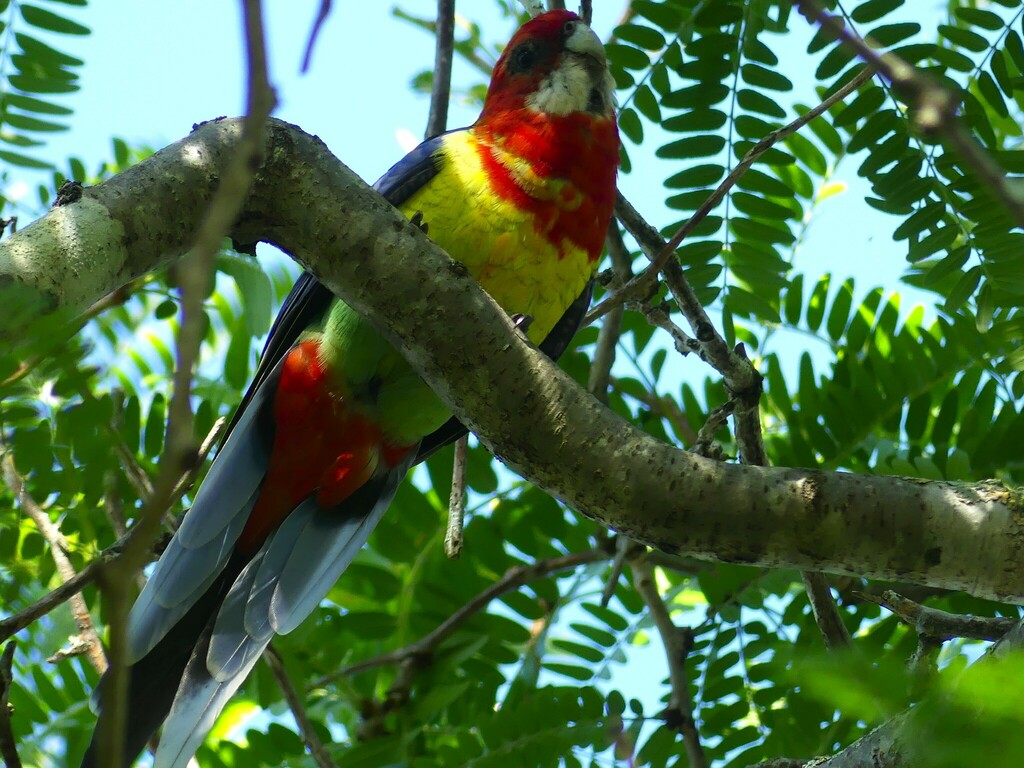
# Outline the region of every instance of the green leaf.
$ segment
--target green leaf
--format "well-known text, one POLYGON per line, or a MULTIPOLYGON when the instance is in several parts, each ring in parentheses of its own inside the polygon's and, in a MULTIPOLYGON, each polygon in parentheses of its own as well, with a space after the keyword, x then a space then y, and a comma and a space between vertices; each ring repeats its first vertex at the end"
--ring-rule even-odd
POLYGON ((81 59, 74 57, 56 49, 32 36, 22 33, 15 33, 17 43, 34 67, 42 65, 49 69, 58 70, 68 68, 81 67, 84 63, 81 59))
POLYGON ((655 153, 657 157, 665 159, 687 159, 711 156, 720 153, 725 146, 726 141, 724 137, 712 135, 704 135, 685 138, 674 141, 659 148, 655 153))
POLYGON ((868 37, 880 45, 888 47, 895 45, 920 32, 921 28, 920 24, 913 22, 905 22, 880 26, 872 30, 868 33, 868 37))
POLYGON ((737 93, 737 102, 743 109, 782 119, 786 117, 786 110, 780 106, 777 102, 757 91, 750 89, 740 89, 737 93))
POLYGON ((68 126, 52 122, 21 114, 8 112, 5 122, 13 128, 27 131, 38 132, 54 132, 67 130, 68 126))
POLYGON ((854 54, 845 44, 836 44, 828 54, 823 58, 815 72, 814 75, 817 80, 826 80, 833 77, 843 70, 853 59, 854 54))
POLYGON ((90 30, 86 27, 50 11, 27 4, 20 4, 20 10, 23 18, 29 25, 57 33, 75 35, 90 35, 90 30))
POLYGON ((980 27, 987 30, 994 31, 1002 30, 1005 26, 1001 18, 993 12, 979 8, 975 8, 959 6, 954 9, 955 16, 960 19, 973 26, 980 27))
POLYGON ((976 265, 963 275, 948 295, 945 304, 946 310, 954 310, 963 306, 974 293, 980 282, 983 274, 981 265, 976 265))
POLYGON ((995 81, 988 72, 981 71, 976 82, 982 96, 986 101, 1000 117, 1009 118, 1009 111, 1000 91, 995 81))
POLYGON ((55 94, 72 93, 80 89, 77 83, 72 81, 53 76, 39 77, 24 75, 11 75, 8 79, 9 84, 18 90, 30 93, 44 93, 55 94))
POLYGON ((838 342, 842 337, 846 329, 849 319, 849 314, 852 306, 854 285, 853 278, 848 278, 840 287, 833 301, 833 305, 828 317, 827 326, 827 332, 832 340, 838 342))
POLYGON ((4 150, 0 150, 0 160, 20 167, 36 169, 52 169, 53 165, 45 161, 33 158, 20 154, 4 150))
POLYGON ((251 336, 247 330, 244 317, 239 317, 231 331, 230 340, 225 360, 224 371, 225 381, 232 387, 239 390, 243 389, 248 381, 251 340, 251 336))
POLYGON ((622 133, 632 142, 638 145, 642 143, 643 139, 643 127, 636 111, 628 107, 620 111, 618 118, 618 126, 622 133))
POLYGON ((755 168, 751 168, 738 180, 737 185, 740 189, 758 193, 769 197, 792 198, 796 195, 793 188, 778 179, 755 168))
MULTIPOLYGON (((675 132, 701 132, 714 131, 724 126, 727 120, 727 116, 724 112, 714 109, 695 109, 686 113, 668 118, 663 121, 662 126, 665 130, 675 132)), ((663 102, 665 106, 669 106, 667 97, 663 102)))
POLYGON ((864 24, 873 22, 887 15, 902 6, 904 0, 868 0, 868 2, 863 3, 853 10, 851 16, 854 21, 860 24, 864 24))
POLYGON ((748 64, 741 66, 741 72, 744 82, 757 88, 779 91, 790 91, 793 87, 792 82, 783 75, 778 72, 756 64, 748 64))
POLYGON ((669 189, 681 189, 697 187, 704 188, 717 184, 725 175, 725 168, 719 165, 706 164, 692 167, 671 176, 665 182, 665 187, 669 189))
POLYGON ((653 123, 661 123, 661 113, 657 98, 647 85, 642 85, 637 88, 633 102, 640 113, 653 123))
POLYGON ((827 304, 827 295, 831 278, 830 274, 825 274, 819 280, 812 291, 808 304, 806 312, 806 324, 812 331, 817 331, 821 324, 827 304))
POLYGON ((981 52, 987 50, 989 45, 987 40, 981 35, 968 29, 944 24, 938 25, 938 33, 957 46, 964 48, 973 52, 981 52))
POLYGON ((40 114, 60 115, 64 116, 73 114, 73 110, 67 107, 55 104, 23 94, 9 93, 5 93, 0 98, 4 103, 25 111, 40 114))
POLYGON ((146 455, 151 458, 158 457, 163 448, 165 432, 166 412, 166 402, 164 396, 158 393, 153 398, 146 421, 144 443, 144 450, 146 455))
POLYGON ((613 36, 638 47, 653 51, 662 50, 666 45, 665 36, 660 32, 652 28, 636 24, 627 24, 616 27, 613 32, 613 36))
POLYGON ((632 46, 615 43, 609 43, 605 45, 605 51, 609 61, 619 65, 627 69, 638 70, 645 70, 650 64, 650 57, 642 51, 632 46))

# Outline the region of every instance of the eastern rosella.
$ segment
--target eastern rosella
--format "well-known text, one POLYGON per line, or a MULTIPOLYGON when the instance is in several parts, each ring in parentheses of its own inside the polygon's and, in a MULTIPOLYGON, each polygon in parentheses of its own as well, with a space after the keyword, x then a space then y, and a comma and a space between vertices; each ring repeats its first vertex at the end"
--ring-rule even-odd
MULTIPOLYGON (((155 765, 164 768, 184 766, 274 635, 291 631, 314 609, 366 541, 410 467, 462 431, 445 406, 372 326, 307 273, 298 280, 273 327, 254 381, 239 408, 227 438, 182 523, 129 614, 131 681, 125 751, 132 760, 166 718, 155 765)), ((375 188, 408 217, 422 218, 430 237, 462 264, 507 312, 530 317, 527 336, 554 358, 563 351, 583 316, 614 202, 619 147, 611 80, 600 40, 574 13, 552 10, 521 26, 496 64, 481 115, 473 126, 428 140, 391 169, 375 188)), ((82 766, 97 766, 95 737, 82 766)))

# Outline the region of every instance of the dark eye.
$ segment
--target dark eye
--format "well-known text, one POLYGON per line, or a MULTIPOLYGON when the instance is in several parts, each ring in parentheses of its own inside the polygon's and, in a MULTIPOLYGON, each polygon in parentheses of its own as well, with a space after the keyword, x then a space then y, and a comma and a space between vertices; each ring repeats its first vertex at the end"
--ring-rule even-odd
POLYGON ((526 72, 532 69, 537 62, 537 52, 535 46, 529 42, 524 42, 517 47, 511 54, 509 61, 509 69, 512 74, 516 74, 526 72))
POLYGON ((577 26, 577 22, 572 20, 566 22, 563 27, 562 31, 562 35, 563 39, 567 39, 572 36, 575 31, 577 26))

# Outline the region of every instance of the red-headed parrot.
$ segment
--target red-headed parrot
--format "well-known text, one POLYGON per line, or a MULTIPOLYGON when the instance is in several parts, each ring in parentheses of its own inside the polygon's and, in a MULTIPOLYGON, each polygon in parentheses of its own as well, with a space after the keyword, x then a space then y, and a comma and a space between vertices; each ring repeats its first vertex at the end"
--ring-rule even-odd
MULTIPOLYGON (((132 760, 164 722, 156 763, 159 768, 183 768, 274 635, 290 632, 315 608, 366 541, 410 467, 463 432, 442 402, 368 322, 307 273, 298 280, 274 325, 257 372, 222 446, 182 523, 129 614, 131 680, 125 753, 132 760)), ((496 64, 480 118, 470 127, 427 140, 390 170, 375 188, 407 216, 421 218, 430 237, 459 262, 508 313, 530 318, 527 335, 553 358, 562 353, 583 317, 613 207, 619 150, 611 79, 600 39, 574 13, 552 10, 521 26, 496 64)), ((82 768, 101 766, 93 740, 82 768)))

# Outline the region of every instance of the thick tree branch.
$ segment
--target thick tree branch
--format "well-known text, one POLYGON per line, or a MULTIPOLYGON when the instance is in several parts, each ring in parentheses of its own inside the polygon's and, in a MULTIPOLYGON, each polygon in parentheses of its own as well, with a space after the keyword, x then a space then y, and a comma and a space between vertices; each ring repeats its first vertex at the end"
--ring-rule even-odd
MULTIPOLYGON (((516 333, 512 322, 463 270, 333 157, 319 140, 275 119, 267 124, 266 159, 232 234, 237 242, 265 241, 281 246, 381 329, 450 406, 506 464, 595 520, 670 553, 764 566, 818 570, 956 589, 992 599, 1024 601, 1024 505, 1021 494, 996 482, 965 484, 720 463, 684 452, 640 432, 604 408, 516 333), (478 350, 488 349, 486 366, 478 350)), ((187 138, 59 208, 0 244, 0 277, 37 288, 53 311, 61 306, 82 309, 121 283, 180 256, 240 135, 241 120, 222 120, 204 125, 187 138), (98 266, 72 279, 67 264, 81 263, 83 253, 98 266)), ((18 331, 6 317, 0 317, 0 335, 18 331)))

